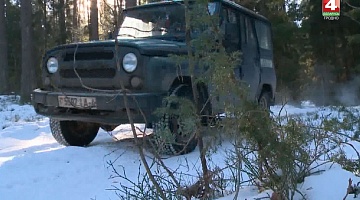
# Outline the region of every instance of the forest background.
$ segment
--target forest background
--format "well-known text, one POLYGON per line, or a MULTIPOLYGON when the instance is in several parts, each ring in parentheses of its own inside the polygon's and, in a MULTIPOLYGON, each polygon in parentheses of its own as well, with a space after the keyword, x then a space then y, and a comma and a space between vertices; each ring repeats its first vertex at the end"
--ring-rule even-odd
MULTIPOLYGON (((277 101, 281 103, 288 102, 297 103, 304 99, 310 100, 319 105, 340 104, 351 105, 358 104, 360 96, 360 0, 341 0, 341 15, 338 20, 325 20, 321 14, 321 0, 235 0, 235 2, 267 17, 272 23, 274 54, 274 62, 278 79, 277 101)), ((0 94, 16 93, 21 95, 24 102, 29 101, 31 91, 41 85, 41 75, 42 57, 46 51, 57 45, 76 42, 81 42, 106 39, 117 30, 122 9, 150 2, 145 0, 4 0, 0 0, 0 94)))

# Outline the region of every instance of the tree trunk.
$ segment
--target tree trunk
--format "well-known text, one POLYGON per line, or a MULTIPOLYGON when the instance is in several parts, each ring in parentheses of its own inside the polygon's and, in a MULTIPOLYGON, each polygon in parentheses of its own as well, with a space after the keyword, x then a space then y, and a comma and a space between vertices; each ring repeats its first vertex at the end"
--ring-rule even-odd
POLYGON ((117 14, 117 28, 116 30, 117 32, 120 25, 122 22, 121 15, 123 11, 123 3, 125 3, 121 0, 117 0, 117 11, 118 9, 117 14))
POLYGON ((47 36, 48 38, 47 30, 48 32, 47 19, 47 0, 43 0, 42 4, 43 14, 43 27, 44 25, 43 29, 44 45, 44 52, 47 48, 48 40, 47 36))
MULTIPOLYGON (((53 24, 58 24, 58 13, 57 15, 58 11, 58 10, 56 6, 57 4, 56 0, 52 0, 51 3, 52 8, 53 10, 52 14, 53 22, 50 23, 53 24)), ((51 21, 50 19, 49 21, 51 21)))
POLYGON ((34 58, 33 54, 34 50, 32 30, 33 30, 32 25, 32 8, 31 1, 25 0, 21 0, 21 38, 22 50, 21 54, 22 56, 21 60, 22 64, 21 63, 22 68, 21 77, 21 102, 30 102, 30 95, 32 91, 35 87, 35 73, 34 58))
POLYGON ((65 17, 66 29, 67 33, 66 31, 67 38, 68 40, 68 34, 69 30, 71 33, 71 29, 68 27, 71 27, 73 18, 72 16, 72 12, 71 5, 69 4, 73 4, 73 0, 66 0, 65 3, 66 16, 65 17))
POLYGON ((72 30, 73 39, 72 37, 73 42, 77 42, 79 41, 78 37, 79 39, 78 26, 78 2, 77 0, 73 0, 73 14, 72 18, 73 17, 72 22, 73 32, 72 30))
POLYGON ((99 39, 98 24, 98 13, 97 0, 91 0, 90 17, 90 26, 89 39, 92 40, 97 40, 99 39))
POLYGON ((5 10, 5 2, 4 0, 0 0, 0 94, 8 92, 8 67, 7 48, 7 42, 6 29, 5 10))
POLYGON ((67 36, 66 32, 65 9, 65 5, 64 0, 59 0, 59 11, 58 9, 59 15, 59 23, 60 35, 59 40, 60 38, 60 44, 65 44, 66 42, 67 36))
POLYGON ((113 28, 114 28, 112 37, 113 35, 114 39, 116 37, 115 34, 117 34, 118 28, 118 1, 116 0, 114 0, 114 24, 113 28))
POLYGON ((126 8, 133 7, 137 5, 137 0, 126 0, 126 5, 125 3, 126 8))

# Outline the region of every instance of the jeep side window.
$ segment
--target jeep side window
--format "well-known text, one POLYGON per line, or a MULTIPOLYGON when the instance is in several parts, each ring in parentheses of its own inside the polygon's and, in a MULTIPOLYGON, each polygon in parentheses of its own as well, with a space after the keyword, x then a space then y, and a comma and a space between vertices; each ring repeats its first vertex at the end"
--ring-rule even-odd
POLYGON ((235 10, 225 7, 223 7, 222 11, 221 26, 221 30, 225 33, 224 38, 224 45, 227 50, 231 52, 235 51, 240 49, 240 29, 239 18, 237 13, 235 10))
POLYGON ((256 43, 256 39, 255 37, 253 28, 251 19, 247 17, 246 17, 245 21, 246 31, 246 43, 250 45, 255 45, 253 46, 257 45, 256 43))
POLYGON ((255 24, 256 31, 259 42, 259 44, 260 48, 268 50, 271 50, 271 40, 270 27, 265 24, 265 23, 258 21, 256 21, 255 24))
POLYGON ((229 8, 228 13, 229 23, 231 27, 230 27, 232 35, 231 36, 231 41, 232 45, 234 45, 238 48, 239 48, 240 36, 240 29, 238 16, 236 12, 234 10, 230 9, 229 8))
POLYGON ((221 32, 225 38, 225 26, 228 22, 228 16, 227 9, 224 7, 222 7, 220 15, 220 28, 221 32))
POLYGON ((246 29, 245 20, 245 16, 242 14, 240 14, 239 19, 240 25, 239 23, 240 31, 241 44, 244 44, 246 41, 246 29))

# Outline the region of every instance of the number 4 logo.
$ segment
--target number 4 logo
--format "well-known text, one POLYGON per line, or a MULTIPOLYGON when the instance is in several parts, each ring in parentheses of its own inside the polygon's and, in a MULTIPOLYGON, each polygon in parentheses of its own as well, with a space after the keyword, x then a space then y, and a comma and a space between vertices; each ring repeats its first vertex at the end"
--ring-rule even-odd
POLYGON ((329 9, 333 11, 335 11, 338 6, 336 4, 336 0, 330 0, 325 4, 325 8, 329 9))
POLYGON ((340 16, 340 0, 322 0, 322 15, 325 16, 340 16))

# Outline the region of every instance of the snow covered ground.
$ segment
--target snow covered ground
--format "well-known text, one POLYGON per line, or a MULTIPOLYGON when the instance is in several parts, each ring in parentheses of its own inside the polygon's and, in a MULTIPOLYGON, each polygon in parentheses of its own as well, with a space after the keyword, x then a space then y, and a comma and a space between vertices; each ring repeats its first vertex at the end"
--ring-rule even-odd
MULTIPOLYGON (((124 167, 127 177, 135 182, 138 178, 140 159, 131 138, 131 133, 128 125, 122 125, 116 128, 112 137, 102 129, 93 143, 88 147, 64 147, 56 143, 51 134, 48 123, 48 118, 36 115, 31 105, 16 105, 16 98, 0 97, 0 200, 7 200, 64 200, 119 199, 112 189, 120 184, 123 179, 113 178, 114 174, 108 163, 112 161, 119 171, 124 167)), ((356 184, 360 179, 351 173, 344 170, 337 164, 332 165, 328 164, 321 167, 327 171, 306 178, 304 183, 298 185, 300 190, 304 192, 309 200, 338 200, 344 197, 348 180, 352 178, 356 184)), ((198 152, 196 151, 187 155, 174 157, 165 159, 165 163, 173 169, 177 168, 186 161, 191 166, 199 165, 198 152)), ((239 199, 247 200, 265 197, 272 192, 266 190, 259 195, 255 187, 245 187, 240 193, 239 199)), ((306 102, 300 107, 285 106, 282 112, 290 114, 312 112, 320 109, 306 102)), ((213 162, 218 164, 224 162, 222 151, 213 156, 213 162)), ((196 169, 182 166, 183 173, 196 174, 196 169)), ((272 111, 276 114, 281 110, 281 106, 273 106, 272 111)), ((231 195, 221 199, 225 200, 232 199, 231 195)), ((147 153, 149 161, 152 154, 147 153)), ((352 194, 347 199, 353 199, 352 194)), ((323 108, 323 112, 328 111, 323 108)))

